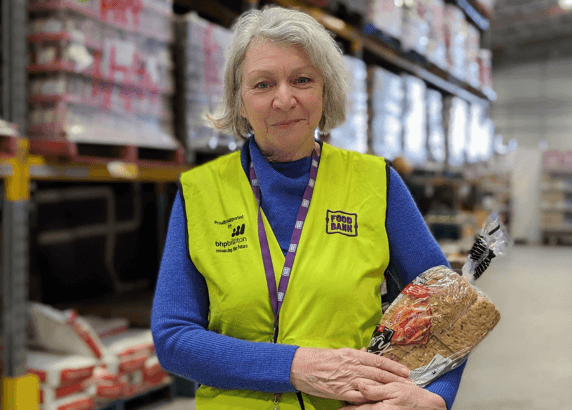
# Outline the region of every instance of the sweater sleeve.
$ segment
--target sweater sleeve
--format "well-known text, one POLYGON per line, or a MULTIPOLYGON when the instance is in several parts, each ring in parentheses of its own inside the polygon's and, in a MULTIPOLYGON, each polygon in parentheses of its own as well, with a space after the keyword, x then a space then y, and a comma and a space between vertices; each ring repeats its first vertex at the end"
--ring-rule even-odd
POLYGON ((208 323, 209 301, 206 282, 191 260, 187 251, 186 236, 186 222, 183 205, 179 194, 174 201, 154 297, 151 327, 157 355, 161 365, 168 372, 209 386, 226 389, 236 389, 269 392, 295 392, 290 382, 290 368, 297 346, 250 342, 215 333, 207 329, 208 323))
MULTIPOLYGON (((429 268, 439 265, 450 266, 426 224, 406 186, 396 171, 390 167, 386 227, 390 249, 390 262, 387 273, 402 287, 429 268)), ((443 375, 428 385, 425 389, 442 396, 450 410, 458 390, 465 363, 458 368, 443 375)))

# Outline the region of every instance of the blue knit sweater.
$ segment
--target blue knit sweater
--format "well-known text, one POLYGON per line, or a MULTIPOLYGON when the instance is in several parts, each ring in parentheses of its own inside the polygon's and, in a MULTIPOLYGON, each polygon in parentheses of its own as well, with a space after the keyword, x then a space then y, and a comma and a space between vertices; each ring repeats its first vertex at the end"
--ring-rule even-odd
MULTIPOLYGON (((239 389, 269 392, 295 392, 290 382, 290 369, 297 346, 250 342, 207 331, 209 304, 208 290, 204 279, 189 257, 186 239, 186 220, 181 198, 177 195, 172 209, 164 251, 155 292, 152 316, 152 330, 157 354, 163 368, 172 373, 205 385, 226 389, 239 389)), ((386 227, 390 249, 390 265, 388 269, 397 274, 401 283, 408 283, 425 270, 436 265, 449 265, 428 229, 404 183, 394 170, 390 170, 386 227)), ((308 182, 311 157, 288 163, 268 163, 252 138, 244 146, 241 155, 242 164, 245 171, 249 169, 246 148, 250 147, 251 156, 256 168, 262 194, 262 206, 274 233, 284 253, 288 247, 303 194, 308 182)), ((449 410, 457 393, 464 365, 434 381, 427 389, 443 397, 449 410)))

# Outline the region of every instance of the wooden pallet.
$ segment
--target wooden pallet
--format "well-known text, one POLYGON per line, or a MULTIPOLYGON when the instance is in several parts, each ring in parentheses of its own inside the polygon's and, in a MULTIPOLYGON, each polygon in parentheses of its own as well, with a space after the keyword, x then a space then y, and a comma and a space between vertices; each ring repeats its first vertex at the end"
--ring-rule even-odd
POLYGON ((30 139, 30 152, 35 155, 40 155, 50 160, 55 160, 59 162, 64 162, 88 164, 97 164, 108 163, 112 161, 119 161, 137 164, 141 166, 179 166, 184 165, 185 159, 184 149, 180 146, 173 149, 167 149, 140 147, 133 145, 114 145, 91 143, 83 143, 65 140, 30 139))

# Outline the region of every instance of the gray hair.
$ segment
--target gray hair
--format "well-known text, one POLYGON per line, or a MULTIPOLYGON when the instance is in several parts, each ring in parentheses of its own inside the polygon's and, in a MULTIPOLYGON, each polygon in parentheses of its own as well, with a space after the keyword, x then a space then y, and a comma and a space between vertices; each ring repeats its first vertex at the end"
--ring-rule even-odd
POLYGON ((300 11, 278 7, 267 7, 262 10, 252 10, 241 15, 234 27, 233 37, 224 71, 224 93, 221 105, 215 115, 207 114, 206 117, 214 127, 224 132, 243 137, 247 137, 253 131, 247 119, 243 118, 240 113, 241 106, 242 68, 247 48, 253 40, 266 40, 280 44, 301 46, 308 54, 313 64, 320 70, 324 80, 322 117, 319 123, 319 128, 322 133, 327 133, 343 123, 346 117, 347 77, 341 51, 337 44, 327 30, 312 17, 300 11))

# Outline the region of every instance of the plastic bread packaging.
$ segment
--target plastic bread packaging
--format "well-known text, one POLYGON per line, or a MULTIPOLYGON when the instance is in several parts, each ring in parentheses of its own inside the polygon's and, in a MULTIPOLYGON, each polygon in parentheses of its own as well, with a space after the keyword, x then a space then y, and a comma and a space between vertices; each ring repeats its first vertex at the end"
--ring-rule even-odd
POLYGON ((463 277, 446 266, 437 266, 429 269, 421 274, 405 287, 388 308, 373 334, 367 351, 389 358, 405 365, 411 370, 409 378, 418 386, 424 387, 443 374, 461 365, 473 349, 484 339, 500 320, 500 314, 489 298, 471 283, 480 277, 495 256, 504 254, 510 242, 508 234, 494 213, 485 221, 484 226, 463 267, 463 277))

